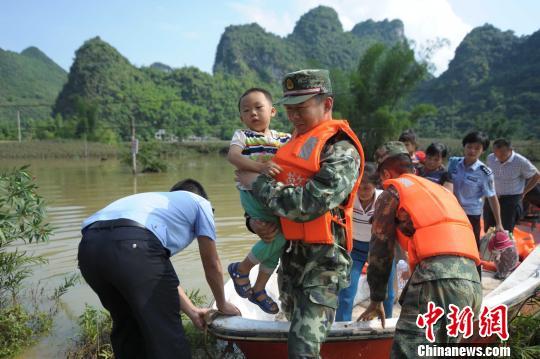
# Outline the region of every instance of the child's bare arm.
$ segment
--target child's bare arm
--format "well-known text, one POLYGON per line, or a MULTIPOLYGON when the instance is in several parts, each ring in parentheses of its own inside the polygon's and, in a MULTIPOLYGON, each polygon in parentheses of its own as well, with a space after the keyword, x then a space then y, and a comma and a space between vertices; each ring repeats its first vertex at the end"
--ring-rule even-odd
POLYGON ((250 171, 260 173, 262 172, 264 167, 264 163, 257 162, 246 157, 241 154, 242 150, 240 146, 233 145, 229 147, 228 156, 228 161, 236 167, 237 169, 242 170, 250 171))

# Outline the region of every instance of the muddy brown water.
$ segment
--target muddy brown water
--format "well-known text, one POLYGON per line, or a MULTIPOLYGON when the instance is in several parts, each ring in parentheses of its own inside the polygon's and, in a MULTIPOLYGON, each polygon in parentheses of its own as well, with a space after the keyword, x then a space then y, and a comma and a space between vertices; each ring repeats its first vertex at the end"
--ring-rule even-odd
MULTIPOLYGON (((39 187, 38 192, 46 199, 48 218, 55 230, 48 243, 17 244, 16 248, 47 259, 49 263, 34 267, 34 274, 29 281, 29 288, 38 285, 51 289, 62 283, 64 276, 78 272, 76 257, 78 244, 80 240, 80 225, 85 218, 117 198, 136 193, 152 191, 166 191, 179 179, 190 177, 198 180, 205 186, 215 211, 217 234, 217 246, 225 274, 227 263, 242 259, 257 239, 245 229, 242 209, 234 183, 233 169, 223 156, 209 155, 180 160, 171 160, 172 169, 165 173, 132 175, 129 168, 115 160, 1 160, 0 169, 12 168, 27 164, 39 187)), ((37 344, 21 354, 18 358, 49 358, 64 357, 63 352, 72 342, 77 333, 76 319, 83 312, 85 303, 101 308, 98 298, 83 281, 73 288, 62 298, 61 309, 55 320, 54 327, 51 334, 39 340, 37 344)), ((198 289, 210 299, 211 293, 205 280, 196 241, 171 259, 184 289, 198 289)))

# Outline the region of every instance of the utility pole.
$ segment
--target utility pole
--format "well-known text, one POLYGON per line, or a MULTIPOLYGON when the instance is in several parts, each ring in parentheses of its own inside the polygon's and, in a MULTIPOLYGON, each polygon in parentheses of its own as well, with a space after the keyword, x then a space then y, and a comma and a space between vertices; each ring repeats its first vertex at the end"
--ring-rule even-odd
POLYGON ((131 120, 131 130, 132 134, 131 139, 131 144, 132 164, 132 172, 134 176, 136 173, 136 156, 138 152, 138 141, 136 138, 135 128, 134 117, 132 117, 131 120))
POLYGON ((17 110, 17 120, 18 136, 18 142, 20 143, 22 140, 21 132, 20 119, 20 112, 21 111, 17 110))
POLYGON ((85 130, 84 137, 84 157, 87 158, 88 158, 88 149, 87 138, 87 134, 85 130))

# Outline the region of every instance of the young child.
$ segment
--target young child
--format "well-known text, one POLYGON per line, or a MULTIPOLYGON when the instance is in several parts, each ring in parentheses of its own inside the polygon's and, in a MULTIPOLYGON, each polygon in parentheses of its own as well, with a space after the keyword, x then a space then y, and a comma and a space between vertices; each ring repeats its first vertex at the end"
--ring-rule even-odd
MULTIPOLYGON (((278 174, 281 170, 279 166, 270 161, 280 147, 286 143, 291 138, 290 134, 274 131, 269 128, 271 118, 275 116, 277 110, 273 107, 271 94, 266 90, 259 88, 250 88, 240 97, 238 105, 242 122, 246 125, 247 129, 236 130, 232 138, 228 154, 228 159, 237 169, 257 172, 274 176, 278 174)), ((280 310, 274 300, 267 295, 265 288, 266 284, 277 265, 285 243, 282 233, 278 232, 273 240, 269 243, 259 240, 242 262, 231 263, 228 267, 228 271, 233 281, 236 292, 243 298, 247 298, 267 313, 275 314, 280 310), (256 264, 260 264, 258 277, 252 289, 249 279, 249 272, 256 264)), ((245 189, 238 183, 241 202, 244 209, 251 218, 279 224, 279 220, 273 213, 263 206, 245 189)))
POLYGON ((422 151, 417 151, 418 145, 417 141, 417 137, 415 133, 412 129, 408 129, 403 131, 399 137, 398 141, 403 142, 408 152, 411 157, 412 162, 415 167, 424 162, 426 154, 422 151))
POLYGON ((519 258, 515 243, 506 232, 496 232, 489 241, 488 246, 489 250, 495 254, 495 264, 497 271, 495 275, 495 278, 504 280, 516 268, 519 263, 519 258))
POLYGON ((442 163, 446 159, 447 153, 447 149, 445 145, 441 143, 431 143, 426 150, 426 157, 423 165, 418 168, 417 174, 420 176, 430 180, 443 186, 452 192, 453 190, 453 185, 447 170, 442 163))
MULTIPOLYGON (((356 294, 361 273, 365 263, 368 258, 369 248, 369 244, 371 237, 371 219, 373 215, 376 201, 382 190, 376 189, 379 182, 379 175, 375 166, 373 163, 366 163, 363 176, 355 200, 353 212, 353 249, 351 253, 353 264, 351 271, 351 277, 350 286, 341 290, 338 299, 338 307, 336 313, 336 321, 350 321, 352 316, 353 302, 356 294)), ((387 297, 383 304, 386 317, 391 318, 394 300, 394 282, 395 264, 393 262, 387 289, 387 297)))

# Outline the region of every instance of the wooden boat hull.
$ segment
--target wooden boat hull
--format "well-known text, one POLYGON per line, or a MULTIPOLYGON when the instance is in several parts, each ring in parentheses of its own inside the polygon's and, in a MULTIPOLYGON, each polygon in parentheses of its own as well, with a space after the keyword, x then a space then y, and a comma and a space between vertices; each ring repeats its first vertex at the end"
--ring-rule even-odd
MULTIPOLYGON (((330 359, 357 358, 389 358, 393 338, 384 338, 382 339, 376 339, 361 341, 337 342, 328 342, 322 344, 321 351, 321 357, 330 359)), ((265 343, 250 341, 237 341, 235 342, 247 358, 269 359, 284 358, 288 356, 286 342, 263 342, 265 343)))
MULTIPOLYGON (((218 338, 235 343, 248 359, 271 359, 287 358, 287 338, 290 322, 277 320, 274 316, 265 314, 252 304, 236 295, 232 282, 228 281, 225 290, 227 299, 236 304, 242 312, 245 317, 220 317, 214 320, 209 326, 209 331, 218 338)), ((363 358, 389 358, 397 318, 391 318, 386 320, 386 327, 382 328, 379 319, 365 322, 335 322, 321 348, 321 354, 324 359, 363 358)), ((540 288, 540 245, 534 250, 516 270, 504 281, 484 297, 483 305, 491 308, 504 303, 508 308, 508 320, 512 319, 517 313, 525 301, 539 292, 540 288)), ((467 343, 486 344, 498 342, 498 337, 483 338, 476 335, 467 340, 467 343)), ((274 278, 269 284, 267 288, 270 295, 277 299, 277 285, 274 278)), ((252 271, 252 282, 257 274, 256 271, 252 271)))

